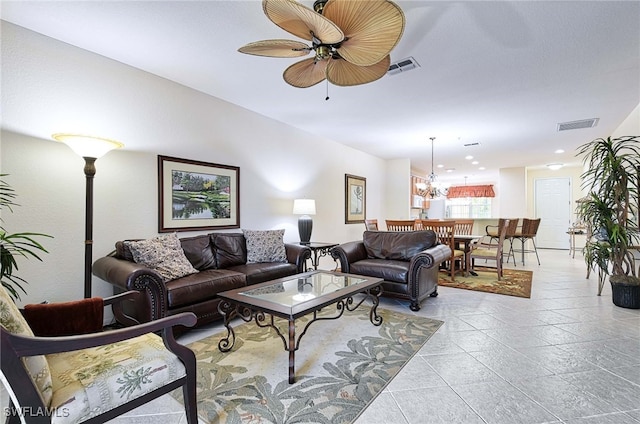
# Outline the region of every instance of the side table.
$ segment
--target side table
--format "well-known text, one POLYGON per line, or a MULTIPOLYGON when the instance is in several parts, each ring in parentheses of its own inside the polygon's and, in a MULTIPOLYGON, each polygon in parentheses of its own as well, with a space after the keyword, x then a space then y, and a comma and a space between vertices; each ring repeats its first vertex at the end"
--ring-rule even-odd
POLYGON ((570 227, 567 233, 569 236, 570 247, 569 248, 569 254, 575 259, 575 251, 583 249, 578 249, 576 242, 576 235, 580 236, 585 235, 586 237, 586 232, 584 231, 584 227, 570 227))
POLYGON ((299 244, 310 248, 312 252, 311 264, 312 264, 314 270, 318 270, 319 261, 321 257, 327 256, 332 248, 338 246, 338 243, 313 242, 305 243, 300 242, 299 244))

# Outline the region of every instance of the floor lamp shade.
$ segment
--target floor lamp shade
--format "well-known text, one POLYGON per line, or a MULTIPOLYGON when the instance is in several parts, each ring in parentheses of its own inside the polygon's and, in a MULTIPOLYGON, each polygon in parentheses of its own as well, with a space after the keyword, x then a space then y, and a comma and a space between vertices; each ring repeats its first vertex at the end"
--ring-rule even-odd
POLYGON ((311 199, 294 199, 293 214, 301 215, 298 220, 298 226, 300 239, 301 243, 309 243, 311 237, 313 222, 310 215, 315 215, 316 211, 315 204, 315 200, 311 199))
POLYGON ((84 297, 89 299, 92 295, 92 279, 91 275, 92 267, 92 246, 93 242, 92 238, 93 226, 93 180, 96 172, 95 163, 96 159, 102 156, 111 150, 123 147, 123 144, 115 141, 98 137, 76 134, 53 134, 52 138, 60 142, 67 144, 75 153, 84 158, 85 162, 84 172, 86 179, 85 212, 85 250, 84 273, 84 297))

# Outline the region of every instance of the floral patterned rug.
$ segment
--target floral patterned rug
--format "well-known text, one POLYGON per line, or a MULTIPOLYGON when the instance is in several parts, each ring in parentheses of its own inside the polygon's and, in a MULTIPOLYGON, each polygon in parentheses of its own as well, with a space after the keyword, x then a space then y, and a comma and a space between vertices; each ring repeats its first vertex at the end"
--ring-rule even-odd
POLYGON ((465 276, 461 274, 457 274, 452 282, 450 275, 446 275, 441 271, 438 284, 442 286, 458 288, 521 297, 530 298, 533 272, 524 270, 503 269, 503 278, 498 282, 496 270, 478 267, 476 266, 475 270, 478 275, 476 276, 471 275, 465 276))
MULTIPOLYGON (((197 390, 199 418, 208 423, 279 423, 352 423, 367 406, 427 341, 444 322, 382 309, 377 311, 383 318, 383 324, 377 328, 369 320, 369 308, 362 304, 355 312, 346 312, 338 320, 322 320, 313 323, 301 341, 295 359, 296 383, 288 384, 288 353, 284 349, 283 342, 272 329, 258 328, 254 322, 237 325, 235 346, 229 353, 221 353, 216 345, 225 332, 203 339, 188 345, 196 354, 198 367, 197 390)), ((330 306, 321 311, 320 316, 335 316, 335 307, 330 306)), ((295 322, 298 335, 308 318, 304 317, 295 322)), ((171 395, 182 402, 182 390, 176 390, 171 395)), ((281 321, 279 327, 286 330, 286 321, 281 321)))

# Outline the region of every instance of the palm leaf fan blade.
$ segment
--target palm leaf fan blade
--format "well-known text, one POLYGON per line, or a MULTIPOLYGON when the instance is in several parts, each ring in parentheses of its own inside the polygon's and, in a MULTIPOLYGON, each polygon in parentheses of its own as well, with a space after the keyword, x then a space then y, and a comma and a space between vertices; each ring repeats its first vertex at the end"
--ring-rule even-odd
POLYGON ((308 88, 322 81, 326 78, 327 61, 316 61, 313 57, 296 63, 290 66, 284 71, 283 76, 284 80, 289 84, 295 87, 302 88, 308 88))
POLYGON ((369 66, 358 66, 344 60, 340 59, 331 60, 328 65, 326 74, 329 82, 339 86, 351 86, 369 83, 379 79, 387 73, 390 65, 390 56, 388 55, 376 64, 369 66))
POLYGON ((291 57, 298 57, 306 55, 312 50, 304 43, 296 41, 277 39, 279 40, 266 40, 249 43, 237 50, 242 53, 261 56, 286 58, 291 57))
POLYGON ((325 44, 333 44, 338 43, 344 39, 344 35, 340 28, 328 19, 311 9, 293 0, 263 0, 263 11, 271 21, 281 28, 290 33, 303 39, 311 41, 314 35, 325 44))
POLYGON ((403 34, 405 25, 404 12, 394 3, 387 0, 329 0, 323 9, 323 15, 329 19, 342 29, 345 38, 338 50, 341 57, 354 64, 362 66, 368 66, 379 63, 396 46, 403 34))

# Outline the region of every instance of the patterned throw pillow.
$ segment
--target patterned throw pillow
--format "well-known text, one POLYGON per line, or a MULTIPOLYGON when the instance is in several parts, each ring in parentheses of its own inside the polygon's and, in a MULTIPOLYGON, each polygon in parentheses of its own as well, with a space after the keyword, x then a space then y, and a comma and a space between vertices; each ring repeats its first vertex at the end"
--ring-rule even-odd
POLYGON ((176 279, 191 274, 198 272, 188 260, 182 248, 176 233, 162 235, 151 239, 139 241, 125 241, 124 243, 128 246, 132 253, 135 262, 144 265, 157 271, 165 281, 176 279))
POLYGON ((242 230, 246 240, 247 252, 247 263, 282 262, 287 262, 286 253, 283 238, 285 229, 279 230, 242 230))

